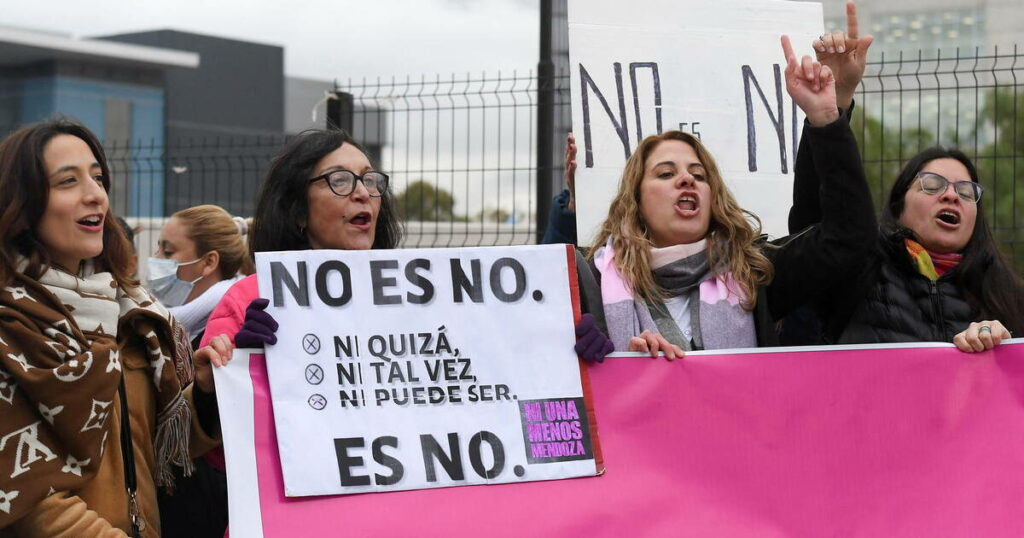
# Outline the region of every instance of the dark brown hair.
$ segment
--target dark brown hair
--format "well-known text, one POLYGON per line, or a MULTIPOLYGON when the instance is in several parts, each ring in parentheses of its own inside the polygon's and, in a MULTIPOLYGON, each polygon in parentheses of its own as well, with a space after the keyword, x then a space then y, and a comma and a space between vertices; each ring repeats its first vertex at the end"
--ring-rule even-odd
MULTIPOLYGON (((307 130, 294 137, 284 151, 273 160, 257 198, 256 208, 249 234, 249 249, 253 255, 258 252, 304 250, 311 248, 307 234, 298 224, 308 218, 309 208, 307 191, 310 177, 316 164, 324 157, 346 143, 366 154, 365 150, 343 129, 307 130)), ((402 227, 390 188, 382 193, 380 210, 377 221, 372 249, 395 249, 401 241, 402 227)))
MULTIPOLYGON (((997 319, 1015 335, 1024 334, 1024 284, 999 249, 989 229, 985 213, 986 198, 982 197, 977 203, 977 214, 971 236, 961 253, 963 257, 958 266, 950 275, 969 303, 983 319, 997 319)), ((918 173, 929 163, 938 159, 953 159, 962 164, 967 170, 972 182, 979 183, 978 171, 966 154, 954 148, 933 147, 923 150, 908 161, 897 177, 882 215, 882 225, 887 231, 909 238, 914 238, 913 232, 899 224, 899 219, 904 209, 906 194, 910 189, 918 173)))
MULTIPOLYGON (((45 213, 49 199, 49 185, 44 158, 45 146, 58 135, 70 135, 79 138, 89 146, 101 168, 103 189, 110 191, 110 170, 103 149, 95 135, 81 124, 63 119, 57 119, 23 127, 6 137, 0 144, 0 286, 9 285, 17 271, 16 262, 19 255, 27 258, 29 263, 23 272, 28 278, 37 279, 50 267, 52 261, 46 247, 38 238, 36 227, 45 213)), ((138 282, 131 277, 132 263, 131 246, 108 206, 103 225, 103 251, 94 259, 96 271, 109 271, 122 288, 138 286, 138 282)))

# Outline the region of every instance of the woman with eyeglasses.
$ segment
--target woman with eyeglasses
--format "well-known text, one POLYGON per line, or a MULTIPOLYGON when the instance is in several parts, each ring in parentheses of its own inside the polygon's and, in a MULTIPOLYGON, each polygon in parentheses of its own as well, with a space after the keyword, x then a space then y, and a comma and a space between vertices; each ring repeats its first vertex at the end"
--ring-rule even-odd
MULTIPOLYGON (((258 196, 257 205, 249 235, 250 252, 285 251, 315 249, 361 250, 395 248, 400 241, 401 227, 388 186, 388 175, 374 170, 365 152, 346 132, 339 130, 312 130, 297 136, 285 151, 274 160, 258 196)), ((276 342, 277 323, 264 311, 269 301, 259 298, 256 275, 241 280, 229 290, 210 316, 203 341, 224 333, 234 340, 237 347, 262 347, 276 342)))
MULTIPOLYGON (((910 159, 898 176, 882 214, 882 223, 876 247, 857 276, 841 294, 818 308, 824 323, 825 339, 833 343, 876 343, 930 341, 952 342, 964 352, 989 350, 1013 333, 1024 334, 1024 285, 1001 254, 989 230, 984 213, 985 199, 975 166, 960 150, 936 147, 927 149, 910 159)), ((817 210, 794 207, 794 211, 817 210)), ((803 179, 817 180, 811 175, 803 179)))
MULTIPOLYGON (((909 160, 899 174, 882 212, 881 225, 875 248, 863 262, 857 276, 836 295, 816 308, 821 319, 824 340, 829 343, 882 343, 932 341, 951 342, 964 352, 988 350, 1013 334, 1024 335, 1024 284, 1000 252, 987 226, 984 210, 987 200, 974 165, 960 150, 935 147, 924 150, 909 160)), ((849 110, 856 89, 863 77, 867 50, 874 38, 858 35, 856 8, 851 1, 847 6, 848 31, 835 30, 814 41, 817 59, 835 74, 838 106, 849 110)), ((790 216, 790 232, 819 222, 823 213, 814 196, 796 196, 790 216)), ((814 169, 799 170, 801 161, 798 156, 794 193, 816 193, 818 178, 814 169)))
MULTIPOLYGON (((386 174, 374 170, 366 153, 346 132, 339 130, 312 130, 299 134, 272 163, 257 199, 257 206, 249 232, 249 252, 285 251, 315 249, 359 250, 395 248, 400 242, 401 228, 386 174)), ((257 348, 276 343, 277 322, 264 310, 270 302, 259 297, 256 274, 240 280, 228 290, 209 318, 202 344, 223 334, 232 339, 236 347, 257 348)), ((218 450, 207 455, 207 461, 216 468, 224 469, 223 452, 218 450)))

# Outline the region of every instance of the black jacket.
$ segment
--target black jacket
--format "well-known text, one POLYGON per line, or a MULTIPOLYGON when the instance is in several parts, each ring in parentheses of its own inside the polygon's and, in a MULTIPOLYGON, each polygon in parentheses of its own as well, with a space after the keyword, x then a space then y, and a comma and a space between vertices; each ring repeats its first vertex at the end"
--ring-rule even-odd
MULTIPOLYGON (((903 243, 904 235, 895 231, 873 230, 868 234, 872 239, 872 246, 861 259, 855 261, 856 269, 843 285, 836 287, 823 297, 815 301, 815 309, 822 325, 820 341, 802 331, 800 343, 884 343, 929 341, 952 342, 953 336, 978 318, 978 314, 968 303, 953 281, 955 270, 934 282, 919 274, 903 243)), ((831 209, 825 207, 813 193, 818 191, 819 173, 806 157, 814 152, 802 139, 795 167, 794 201, 789 218, 790 230, 816 225, 825 218, 831 209)), ((796 327, 796 332, 801 332, 802 327, 796 327)), ((848 110, 843 116, 851 116, 848 110)))
POLYGON ((920 274, 905 247, 902 234, 881 232, 878 236, 875 250, 865 262, 862 271, 844 293, 821 309, 826 325, 826 338, 837 343, 883 343, 928 341, 951 342, 954 336, 978 318, 978 314, 969 304, 953 280, 954 272, 948 273, 934 282, 920 274))
MULTIPOLYGON (((822 300, 836 288, 846 284, 873 247, 873 236, 877 227, 870 195, 857 146, 847 115, 829 125, 815 128, 805 123, 797 165, 797 174, 801 168, 813 177, 805 181, 794 184, 794 189, 801 185, 812 190, 805 193, 794 193, 794 198, 814 197, 820 220, 797 233, 769 242, 763 242, 763 252, 774 265, 774 280, 759 290, 754 315, 759 346, 778 345, 775 323, 800 306, 822 300)), ((599 295, 585 299, 586 307, 592 312, 601 306, 599 295)), ((550 219, 548 224, 565 223, 565 219, 550 219)), ((576 235, 566 231, 559 231, 560 236, 576 235)))

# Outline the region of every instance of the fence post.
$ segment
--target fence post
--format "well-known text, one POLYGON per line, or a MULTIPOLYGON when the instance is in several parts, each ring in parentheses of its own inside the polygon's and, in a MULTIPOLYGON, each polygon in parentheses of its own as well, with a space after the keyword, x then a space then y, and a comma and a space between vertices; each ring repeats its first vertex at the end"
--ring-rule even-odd
POLYGON ((553 143, 555 88, 554 79, 554 64, 552 58, 552 36, 553 0, 540 0, 540 55, 538 67, 537 124, 537 146, 536 195, 537 199, 536 228, 536 241, 540 244, 547 226, 552 197, 553 143))
POLYGON ((352 94, 335 90, 327 101, 327 112, 326 129, 335 128, 339 127, 347 132, 351 135, 353 131, 354 111, 354 99, 352 94))

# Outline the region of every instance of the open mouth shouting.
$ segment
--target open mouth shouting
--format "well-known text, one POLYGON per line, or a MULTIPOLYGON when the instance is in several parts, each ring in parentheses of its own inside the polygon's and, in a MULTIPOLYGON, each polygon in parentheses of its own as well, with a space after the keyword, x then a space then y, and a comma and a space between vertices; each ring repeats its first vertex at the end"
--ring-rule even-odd
POLYGON ((373 217, 371 213, 367 211, 361 211, 347 221, 352 225, 361 230, 369 230, 373 223, 373 217))
POLYGON ((76 221, 78 226, 85 231, 90 232, 98 232, 103 230, 104 215, 100 214, 92 214, 76 221))
POLYGON ((961 220, 961 216, 959 212, 953 209, 942 209, 935 217, 936 221, 940 227, 947 229, 955 229, 959 227, 961 220))
POLYGON ((676 202, 675 207, 677 214, 684 217, 690 217, 696 215, 699 209, 699 197, 694 193, 685 193, 680 196, 676 202))

